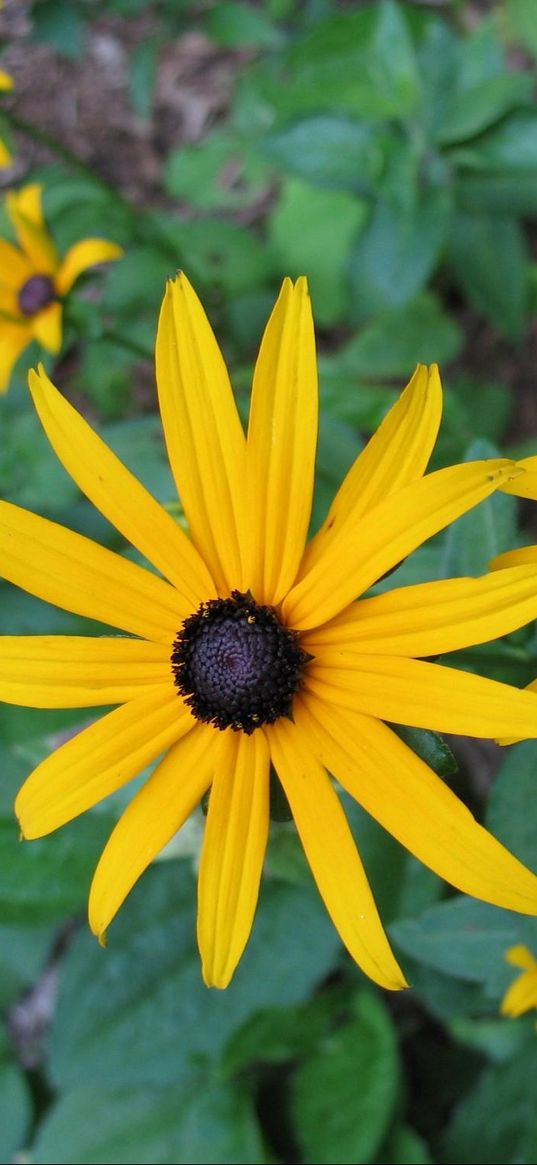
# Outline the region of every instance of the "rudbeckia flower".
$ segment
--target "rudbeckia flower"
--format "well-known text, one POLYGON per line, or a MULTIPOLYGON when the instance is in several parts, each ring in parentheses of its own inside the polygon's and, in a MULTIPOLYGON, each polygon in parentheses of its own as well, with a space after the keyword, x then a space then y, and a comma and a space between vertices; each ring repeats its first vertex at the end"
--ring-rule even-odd
POLYGON ((362 598, 373 583, 450 522, 523 472, 504 458, 458 465, 424 475, 440 423, 441 389, 437 368, 421 366, 345 478, 323 525, 307 545, 313 487, 318 411, 314 331, 306 280, 285 281, 263 337, 255 372, 247 437, 243 432, 224 362, 202 306, 184 275, 169 284, 160 316, 156 354, 158 393, 168 455, 191 536, 145 490, 41 371, 30 374, 30 388, 44 429, 61 462, 90 500, 155 569, 151 571, 63 527, 8 503, 0 503, 0 571, 6 579, 48 602, 121 630, 125 637, 5 637, 0 648, 0 699, 36 707, 120 705, 70 739, 35 768, 18 795, 16 811, 26 839, 47 834, 114 792, 156 760, 155 768, 118 821, 98 864, 90 892, 89 923, 100 941, 133 885, 210 789, 199 875, 198 939, 206 984, 227 986, 252 929, 269 830, 269 778, 272 765, 285 791, 302 844, 327 910, 352 956, 372 979, 388 989, 406 985, 388 941, 331 775, 419 859, 462 891, 513 910, 537 914, 537 878, 475 821, 468 809, 384 721, 492 738, 499 732, 537 737, 537 699, 533 694, 421 659, 495 638, 537 617, 535 567, 523 565, 486 576, 431 582, 362 598))
POLYGON ((512 965, 520 969, 522 973, 511 983, 504 996, 501 1005, 501 1014, 515 1018, 520 1016, 533 1008, 537 1008, 537 961, 525 945, 521 944, 512 947, 506 952, 505 959, 512 965))
POLYGON ((13 366, 24 349, 35 339, 48 351, 54 354, 60 351, 62 340, 62 302, 81 273, 95 264, 119 258, 123 251, 118 245, 105 239, 89 238, 75 243, 61 259, 45 224, 42 211, 42 187, 36 183, 6 195, 6 208, 19 242, 18 247, 5 240, 0 240, 0 394, 7 390, 13 366))
MULTIPOLYGON (((12 155, 6 142, 0 136, 0 168, 5 168, 11 163, 12 155)), ((0 92, 10 92, 13 88, 13 80, 9 74, 0 68, 0 92)))

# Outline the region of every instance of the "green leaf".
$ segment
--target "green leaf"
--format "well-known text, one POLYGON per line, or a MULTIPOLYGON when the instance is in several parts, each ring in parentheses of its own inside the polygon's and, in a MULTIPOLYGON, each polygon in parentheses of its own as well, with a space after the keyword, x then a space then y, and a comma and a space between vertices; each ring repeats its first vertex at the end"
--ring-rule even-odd
POLYGON ((27 411, 5 419, 2 425, 2 438, 0 444, 0 492, 2 497, 25 508, 40 511, 45 507, 49 513, 55 515, 79 497, 78 488, 63 468, 46 438, 33 407, 27 411))
POLYGON ((269 220, 269 234, 282 272, 297 276, 304 273, 308 276, 316 320, 319 324, 328 326, 346 317, 348 301, 346 271, 347 259, 352 240, 364 223, 366 212, 364 204, 342 192, 321 190, 295 179, 285 184, 278 203, 269 220))
MULTIPOLYGON (((170 274, 170 261, 161 251, 151 247, 132 246, 120 263, 111 263, 103 289, 103 303, 105 310, 115 312, 129 316, 143 312, 150 313, 155 317, 160 306, 166 279, 170 274)), ((183 261, 183 257, 177 248, 177 261, 178 265, 183 261)))
POLYGON ((18 1151, 24 1147, 24 1140, 28 1132, 32 1116, 32 1105, 25 1078, 11 1056, 7 1041, 0 1029, 0 1162, 10 1162, 17 1159, 18 1151))
POLYGON ((315 489, 310 528, 315 531, 325 518, 333 498, 347 471, 354 461, 359 451, 360 445, 354 433, 347 424, 330 414, 328 410, 321 409, 319 438, 317 453, 315 489))
MULTIPOLYGON (((418 1000, 427 1013, 442 1024, 451 1024, 464 1016, 474 1017, 484 1015, 490 1016, 491 1006, 490 998, 485 995, 482 983, 455 977, 450 973, 444 973, 407 954, 405 958, 405 971, 418 1000)), ((509 981, 505 978, 505 988, 509 981)))
POLYGON ((460 212, 455 216, 449 249, 449 261, 459 284, 473 306, 493 322, 501 333, 515 339, 520 335, 525 324, 528 307, 528 258, 524 238, 517 220, 508 216, 501 217, 483 214, 464 214, 460 212))
POLYGON ((534 869, 537 864, 537 816, 532 812, 528 812, 528 806, 533 803, 537 768, 537 741, 526 741, 512 747, 503 753, 503 763, 491 789, 486 816, 487 827, 510 849, 517 853, 521 860, 534 869))
POLYGON ((169 232, 170 241, 180 254, 188 255, 189 272, 196 283, 211 289, 220 288, 226 295, 239 294, 252 288, 258 289, 272 273, 273 265, 272 257, 265 244, 242 226, 216 218, 207 218, 186 223, 176 220, 169 232))
POLYGON ((205 14, 204 27, 209 37, 222 45, 233 49, 246 48, 274 48, 279 46, 282 41, 282 34, 272 22, 268 13, 247 3, 242 3, 237 0, 224 0, 205 14))
POLYGON ((96 1085, 75 1088, 59 1100, 45 1117, 32 1148, 33 1159, 45 1165, 123 1165, 130 1162, 142 1165, 229 1165, 251 1165, 264 1162, 264 1153, 252 1103, 246 1090, 219 1083, 201 1076, 197 1087, 187 1092, 174 1086, 125 1088, 96 1085))
MULTIPOLYGON (((457 83, 457 75, 460 64, 460 42, 451 24, 429 13, 427 19, 422 12, 419 26, 415 31, 417 46, 416 52, 422 89, 422 97, 419 114, 427 140, 434 141, 443 124, 446 111, 446 95, 452 92, 457 83)), ((418 14, 413 10, 414 23, 418 14)))
POLYGON ((95 180, 90 172, 84 174, 68 175, 63 167, 45 167, 34 176, 44 184, 44 204, 45 216, 61 254, 73 243, 90 236, 106 237, 122 244, 130 244, 132 229, 135 223, 134 213, 127 203, 118 198, 113 191, 95 180))
POLYGON ((328 972, 339 950, 338 939, 313 888, 271 883, 264 887, 252 936, 234 980, 226 992, 210 991, 203 985, 195 936, 196 883, 185 862, 167 861, 149 870, 124 906, 109 935, 109 947, 104 952, 87 932, 78 935, 63 963, 59 997, 50 1046, 50 1069, 55 1085, 61 1089, 87 1086, 183 1086, 195 1077, 198 1063, 218 1058, 231 1033, 258 1009, 300 1003, 328 972))
MULTIPOLYGON (((444 313, 437 299, 430 293, 424 293, 400 310, 385 313, 361 329, 354 338, 333 357, 329 365, 325 359, 323 366, 339 370, 340 374, 348 374, 350 384, 358 379, 384 379, 401 378, 401 388, 410 376, 417 363, 446 362, 453 359, 458 353, 462 342, 462 336, 456 323, 444 313)), ((359 391, 354 394, 359 398, 359 391)))
POLYGON ((458 763, 451 749, 439 733, 423 729, 417 729, 400 725, 391 725, 392 728, 405 743, 441 777, 448 777, 458 772, 458 763))
POLYGON ((163 440, 160 419, 152 415, 118 421, 102 427, 101 434, 120 459, 139 479, 153 495, 165 505, 176 499, 176 491, 170 469, 163 440))
POLYGON ((482 983, 490 995, 497 998, 503 993, 509 980, 505 954, 509 947, 522 941, 537 948, 537 923, 532 919, 527 919, 510 911, 462 896, 458 896, 447 901, 434 905, 417 918, 393 922, 390 928, 391 937, 401 949, 423 964, 460 979, 482 983))
POLYGON ((179 150, 172 150, 168 156, 164 177, 166 191, 173 197, 184 199, 197 207, 208 210, 216 208, 239 209, 249 206, 264 194, 267 184, 267 163, 250 150, 246 149, 234 135, 225 130, 215 130, 210 137, 195 145, 183 145, 179 150))
MULTIPOLYGON (((381 174, 383 159, 379 139, 371 127, 346 117, 322 114, 295 122, 267 136, 262 143, 263 152, 286 171, 314 184, 361 194, 367 193, 381 174)), ((329 220, 331 227, 334 220, 329 220)))
POLYGON ((321 109, 346 110, 352 114, 372 120, 389 117, 404 118, 416 108, 419 92, 419 78, 412 44, 402 8, 390 0, 382 0, 379 4, 333 13, 305 31, 284 59, 285 83, 273 83, 270 95, 275 106, 287 117, 300 112, 317 112, 321 109))
POLYGON ((501 1063, 517 1055, 528 1041, 528 1016, 506 1022, 505 1017, 500 1015, 496 1018, 457 1017, 450 1023, 450 1030, 453 1037, 458 1042, 485 1055, 490 1060, 501 1063))
POLYGON ((113 826, 113 819, 102 814, 88 814, 66 826, 52 837, 21 844, 18 827, 14 819, 0 819, 0 866, 4 872, 0 894, 0 914, 4 922, 25 924, 55 920, 84 909, 91 879, 97 856, 113 826))
MULTIPOLYGON (((462 460, 466 454, 469 446, 476 440, 476 435, 498 445, 506 431, 515 404, 512 394, 506 393, 505 386, 488 379, 481 383, 466 377, 462 377, 452 384, 444 397, 444 413, 441 437, 443 456, 446 464, 462 460)), ((482 456, 491 456, 490 451, 482 456)))
POLYGON ((279 1064, 312 1053, 325 1038, 330 1027, 343 1017, 347 1018, 351 993, 348 988, 333 988, 321 992, 316 998, 300 1006, 289 1008, 278 1007, 258 1012, 232 1035, 223 1055, 221 1070, 231 1076, 262 1064, 279 1064))
POLYGON ((0 1009, 4 1010, 13 1005, 17 1000, 34 982, 42 972, 54 942, 55 934, 54 928, 50 926, 35 925, 29 926, 12 925, 0 923, 0 1009))
POLYGON ((32 5, 32 16, 33 38, 48 43, 58 52, 68 58, 78 59, 83 55, 84 47, 85 19, 81 11, 73 6, 70 0, 40 0, 39 4, 32 5))
POLYGON ((514 38, 518 41, 531 53, 533 57, 537 58, 537 27, 535 19, 535 9, 534 0, 505 0, 505 15, 507 19, 508 28, 514 38))
POLYGON ((297 1069, 292 1085, 291 1104, 296 1136, 302 1148, 304 1162, 326 1165, 371 1161, 380 1146, 392 1118, 397 1098, 399 1070, 394 1032, 387 1013, 379 999, 367 990, 356 995, 356 1018, 333 1032, 321 1047, 297 1069))
POLYGON ((484 131, 512 110, 531 101, 533 86, 532 77, 519 73, 507 73, 493 77, 469 89, 455 91, 448 102, 443 125, 436 138, 442 146, 446 146, 466 140, 484 131))
POLYGON ((457 1108, 443 1144, 443 1159, 455 1165, 516 1165, 520 1162, 532 1162, 537 1141, 537 1119, 535 1109, 535 1081, 537 1070, 537 1041, 533 1040, 521 1054, 505 1063, 487 1070, 480 1077, 476 1085, 457 1108))
POLYGON ((521 176, 525 174, 537 175, 537 112, 533 107, 515 112, 475 141, 453 151, 450 156, 464 170, 482 174, 521 176))
POLYGON ((383 1146, 381 1152, 375 1159, 376 1165, 417 1165, 431 1165, 433 1160, 428 1147, 423 1139, 416 1132, 413 1128, 407 1125, 400 1124, 393 1129, 383 1146))
POLYGON ((464 173, 457 178, 454 189, 457 204, 461 210, 473 213, 488 212, 501 215, 513 214, 522 216, 535 215, 537 211, 537 174, 519 173, 515 172, 502 174, 498 173, 476 175, 464 173))
POLYGON ((456 199, 461 208, 475 212, 491 211, 497 214, 534 214, 537 208, 537 116, 534 108, 516 112, 474 141, 452 151, 451 160, 458 169, 455 190, 456 199))
MULTIPOLYGON (((498 491, 457 520, 448 529, 444 544, 443 575, 447 577, 476 576, 487 572, 490 561, 499 554, 509 549, 515 544, 517 535, 517 499, 498 491)), ((498 457, 498 450, 487 440, 475 440, 466 453, 465 460, 470 461, 498 457)))
POLYGON ((129 85, 132 106, 137 116, 145 120, 150 119, 158 62, 158 57, 162 44, 161 36, 149 36, 137 45, 130 58, 129 85))
MULTIPOLYGON (((93 623, 41 601, 10 585, 0 583, 0 634, 13 634, 15 630, 19 634, 70 634, 91 633, 102 634, 102 624, 93 623)), ((0 727, 5 729, 0 708, 0 727)))
POLYGON ((343 791, 340 797, 359 852, 367 872, 381 916, 386 923, 398 915, 399 903, 403 888, 407 854, 403 847, 386 831, 352 798, 343 791))
POLYGON ((370 221, 359 237, 350 257, 350 279, 356 317, 365 320, 383 311, 404 307, 420 292, 434 269, 447 234, 451 209, 450 194, 446 188, 432 187, 419 192, 404 205, 390 199, 380 198, 375 205, 370 221))

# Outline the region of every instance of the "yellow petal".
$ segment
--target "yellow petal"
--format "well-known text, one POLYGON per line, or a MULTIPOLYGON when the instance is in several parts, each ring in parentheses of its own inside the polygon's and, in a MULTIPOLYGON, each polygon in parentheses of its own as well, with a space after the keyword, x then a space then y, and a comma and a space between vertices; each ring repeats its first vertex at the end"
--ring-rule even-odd
POLYGON ((404 587, 367 599, 360 600, 329 623, 304 635, 302 647, 311 654, 321 656, 325 649, 331 649, 331 658, 337 659, 337 651, 395 655, 418 656, 437 655, 488 641, 507 634, 537 618, 537 573, 534 567, 520 567, 477 578, 457 578, 404 587))
POLYGON ((8 167, 11 163, 12 159, 12 154, 10 150, 7 145, 6 141, 0 137, 0 168, 4 168, 8 167))
MULTIPOLYGON (((505 957, 506 961, 512 965, 524 970, 533 971, 537 972, 537 961, 527 947, 523 944, 516 944, 507 950, 505 957)), ((536 983, 537 981, 537 974, 536 975, 536 983)))
POLYGON ((380 503, 356 524, 347 522, 340 535, 333 539, 308 573, 291 591, 283 603, 283 613, 286 623, 298 630, 319 625, 334 616, 418 546, 500 487, 505 481, 521 472, 512 461, 490 460, 459 465, 437 471, 406 486, 380 503))
POLYGON ((195 544, 207 565, 220 591, 227 594, 234 588, 243 589, 244 525, 246 509, 245 475, 246 461, 246 445, 225 365, 209 323, 198 298, 183 274, 167 288, 159 322, 156 352, 156 367, 160 407, 170 462, 195 544))
POLYGON ((4 70, 0 68, 0 91, 11 91, 14 86, 14 82, 12 77, 4 70))
POLYGON ((198 608, 201 602, 215 596, 215 588, 205 565, 180 526, 130 472, 51 382, 41 365, 38 376, 33 370, 29 375, 29 385, 37 411, 48 438, 61 462, 80 488, 101 513, 173 583, 177 590, 177 606, 184 618, 198 608))
MULTIPOLYGON (((504 746, 512 745, 527 738, 523 735, 512 735, 504 736, 501 733, 500 737, 495 738, 497 744, 504 746)), ((524 690, 528 692, 537 693, 537 678, 527 685, 524 690)))
MULTIPOLYGON (((533 565, 537 568, 537 545, 532 545, 503 553, 492 560, 489 565, 490 569, 496 571, 511 567, 516 567, 533 565)), ((536 581, 537 579, 537 570, 536 572, 536 581)))
POLYGON ((503 491, 518 497, 525 498, 532 500, 537 500, 537 456, 533 456, 517 461, 518 465, 526 471, 513 482, 508 483, 503 487, 503 491))
POLYGON ((383 723, 336 707, 309 695, 296 703, 296 722, 309 737, 320 761, 327 766, 347 791, 389 832, 424 864, 461 891, 504 908, 537 915, 537 877, 482 827, 442 780, 383 723))
POLYGON ((70 290, 77 278, 87 269, 95 265, 116 260, 122 257, 124 253, 122 248, 114 242, 100 238, 88 238, 78 242, 69 248, 62 261, 56 276, 56 286, 60 296, 65 296, 70 290))
MULTIPOLYGON (((7 323, 12 325, 14 322, 18 324, 27 322, 27 318, 22 315, 19 308, 17 295, 14 289, 3 286, 0 278, 0 317, 9 317, 7 323)), ((4 325, 6 321, 0 318, 0 343, 4 325)))
POLYGON ((508 989, 502 1001, 501 1008, 501 1014, 516 1018, 533 1008, 537 1007, 537 974, 524 973, 513 982, 508 989))
POLYGON ((306 677, 307 687, 321 697, 343 707, 396 723, 458 734, 464 734, 492 739, 499 735, 537 738, 537 695, 470 673, 419 660, 396 657, 351 654, 342 667, 343 652, 334 653, 334 666, 327 648, 322 657, 309 665, 306 677))
POLYGON ((252 534, 252 564, 249 587, 259 602, 273 604, 279 602, 293 583, 302 557, 310 519, 318 420, 318 395, 314 329, 307 282, 302 276, 295 285, 286 279, 265 331, 255 369, 248 435, 248 493, 252 534))
POLYGON ((326 519, 307 549, 302 573, 311 568, 337 535, 384 499, 424 474, 437 437, 442 411, 442 388, 437 364, 429 366, 418 365, 412 378, 398 400, 388 413, 347 474, 331 506, 326 519))
POLYGON ((90 927, 103 943, 107 928, 136 882, 152 861, 180 828, 201 799, 211 782, 218 734, 213 728, 198 723, 172 747, 127 807, 111 835, 98 864, 91 887, 88 910, 90 927))
POLYGON ((251 735, 227 732, 222 736, 214 772, 200 865, 198 897, 198 942, 202 959, 203 978, 207 986, 226 988, 240 959, 250 934, 258 898, 260 880, 267 842, 269 823, 269 754, 267 744, 262 732, 257 731, 251 735))
POLYGON ((43 347, 52 354, 56 354, 60 351, 62 342, 62 307, 59 302, 53 301, 30 319, 31 326, 34 336, 43 347))
POLYGON ((395 990, 406 986, 406 980, 394 957, 384 930, 360 859, 340 802, 324 770, 314 756, 310 740, 300 727, 283 718, 265 730, 269 741, 272 759, 289 801, 297 829, 314 877, 329 914, 350 954, 369 977, 384 988, 395 990))
POLYGON ((15 292, 19 291, 22 286, 35 272, 27 256, 10 242, 0 239, 0 286, 8 288, 15 292))
POLYGON ((41 199, 42 187, 37 184, 31 184, 18 191, 9 191, 6 195, 6 209, 14 228, 21 247, 30 260, 36 273, 53 275, 58 267, 58 255, 52 239, 44 224, 41 199))
POLYGON ((15 809, 24 837, 28 839, 44 836, 82 813, 124 785, 191 729, 195 721, 180 699, 172 683, 155 688, 107 714, 69 740, 38 765, 23 785, 16 800, 15 809))
POLYGON ((18 190, 8 191, 8 199, 7 208, 10 215, 22 216, 36 227, 41 228, 45 225, 42 206, 42 185, 38 183, 30 183, 18 190))
POLYGON ((149 639, 171 643, 183 619, 183 605, 174 588, 155 575, 87 538, 10 503, 0 501, 0 576, 40 598, 62 608, 149 639))
POLYGON ((12 324, 5 321, 0 321, 0 396, 8 390, 13 369, 20 355, 31 342, 32 338, 31 332, 27 325, 12 324))
POLYGON ((29 707, 58 708, 94 706, 124 702, 159 684, 168 682, 171 674, 169 646, 134 639, 28 635, 28 636, 0 636, 0 701, 29 707))

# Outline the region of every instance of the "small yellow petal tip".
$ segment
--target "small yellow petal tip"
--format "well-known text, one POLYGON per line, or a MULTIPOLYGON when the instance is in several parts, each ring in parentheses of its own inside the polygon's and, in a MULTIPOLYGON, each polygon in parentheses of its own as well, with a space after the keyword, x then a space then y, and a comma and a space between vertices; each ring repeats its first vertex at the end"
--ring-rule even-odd
POLYGON ((99 945, 105 950, 108 946, 108 940, 107 931, 105 930, 97 935, 99 945))

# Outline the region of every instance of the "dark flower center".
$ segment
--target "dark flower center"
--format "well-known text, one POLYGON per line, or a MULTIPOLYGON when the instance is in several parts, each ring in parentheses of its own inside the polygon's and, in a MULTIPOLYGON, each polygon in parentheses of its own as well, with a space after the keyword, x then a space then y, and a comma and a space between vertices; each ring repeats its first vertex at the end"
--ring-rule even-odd
POLYGON ((185 620, 175 640, 171 660, 175 682, 179 691, 197 718, 220 729, 231 728, 249 735, 262 724, 272 723, 282 716, 290 716, 294 696, 300 687, 305 665, 310 657, 300 648, 298 633, 283 626, 272 607, 258 605, 249 594, 233 591, 230 598, 211 600, 201 605, 197 612, 185 620))
POLYGON ((23 285, 18 294, 18 305, 22 314, 29 317, 36 314, 51 303, 56 297, 56 292, 52 279, 47 275, 37 274, 29 278, 23 285))

